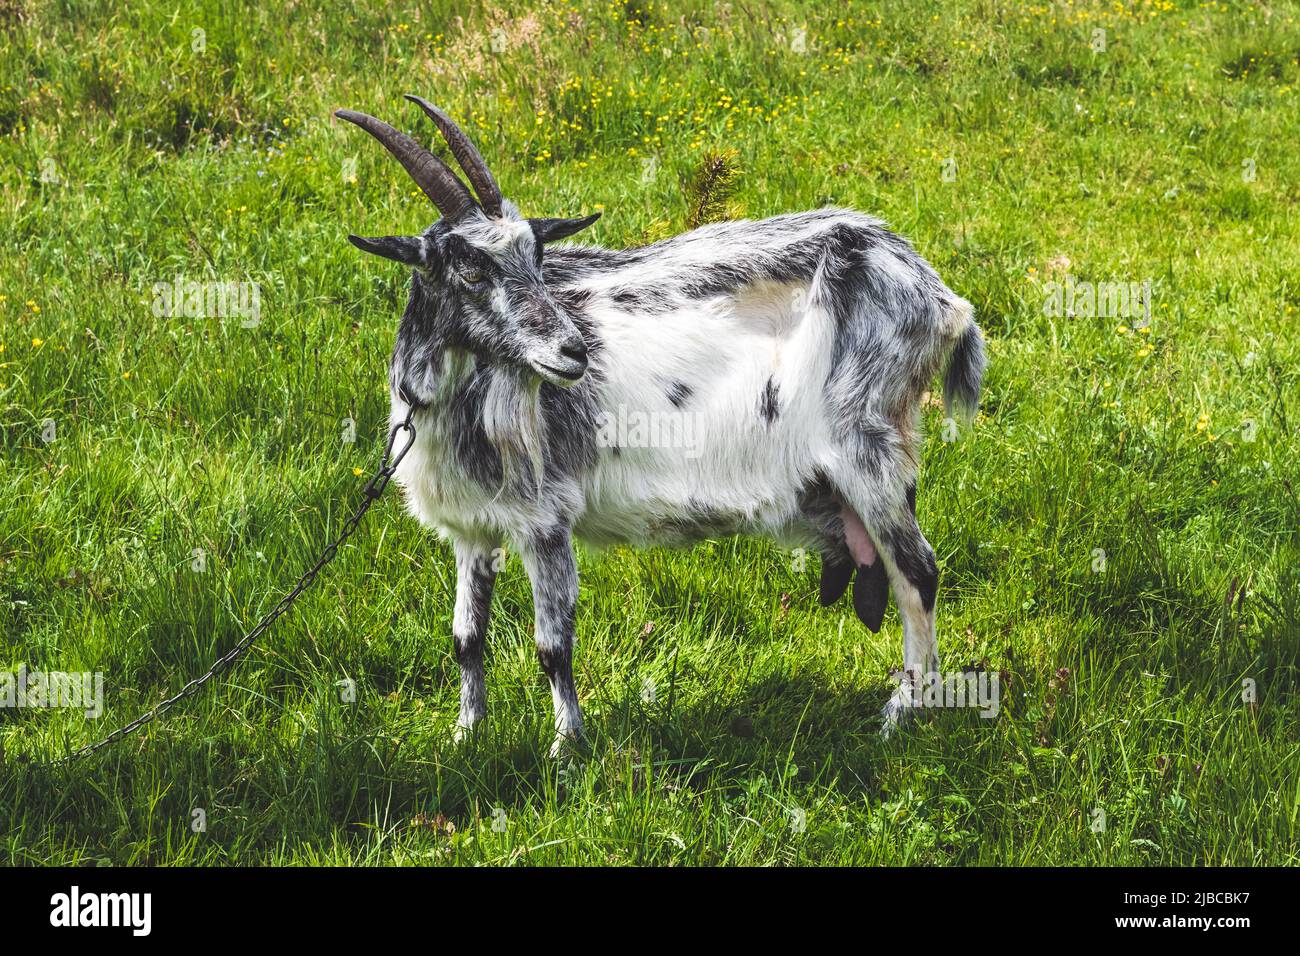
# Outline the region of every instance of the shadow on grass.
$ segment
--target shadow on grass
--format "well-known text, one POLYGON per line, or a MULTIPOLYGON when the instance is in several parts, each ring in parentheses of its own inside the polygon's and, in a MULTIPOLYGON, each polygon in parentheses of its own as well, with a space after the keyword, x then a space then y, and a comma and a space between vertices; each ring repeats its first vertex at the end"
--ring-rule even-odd
POLYGON ((41 835, 40 841, 121 863, 145 864, 173 858, 176 843, 191 839, 194 810, 205 810, 204 858, 242 858, 286 843, 329 843, 416 824, 420 818, 442 817, 461 830, 475 825, 501 806, 512 812, 564 806, 575 767, 589 778, 582 786, 593 794, 617 789, 648 767, 666 772, 686 786, 742 790, 755 775, 784 779, 787 774, 856 795, 871 785, 872 765, 884 753, 878 713, 890 687, 839 685, 816 673, 762 678, 685 706, 648 708, 634 690, 606 702, 589 724, 590 740, 576 760, 549 758, 550 716, 539 709, 535 720, 489 722, 462 745, 452 742, 446 714, 425 713, 407 726, 386 726, 379 712, 316 714, 313 731, 290 738, 277 725, 251 726, 215 715, 161 726, 76 764, 50 767, 7 755, 0 790, 0 830, 41 835), (134 846, 132 859, 114 858, 123 846, 134 846))

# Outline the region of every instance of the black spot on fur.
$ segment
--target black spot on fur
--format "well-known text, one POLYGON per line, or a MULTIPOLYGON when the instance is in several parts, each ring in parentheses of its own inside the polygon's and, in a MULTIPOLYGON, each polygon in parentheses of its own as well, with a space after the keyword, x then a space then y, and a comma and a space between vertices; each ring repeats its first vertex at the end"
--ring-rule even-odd
POLYGON ((769 378, 765 386, 760 403, 760 413, 766 424, 771 425, 779 415, 778 388, 773 379, 769 378))
POLYGON ((573 681, 572 664, 572 647, 538 647, 537 652, 537 657, 545 674, 552 683, 559 683, 566 686, 571 686, 573 681))
POLYGON ((675 381, 669 387, 667 391, 667 397, 670 403, 675 407, 680 409, 684 406, 693 393, 693 389, 688 385, 679 381, 675 381))
POLYGON ((481 668, 483 659, 484 642, 480 635, 476 635, 466 640, 457 639, 454 643, 459 666, 462 670, 477 671, 481 668))
POLYGON ((919 531, 914 528, 890 535, 890 547, 896 564, 903 575, 919 592, 924 609, 928 612, 933 610, 937 593, 938 571, 934 553, 919 531))
POLYGON ((631 312, 662 312, 672 308, 672 299, 659 287, 625 287, 614 292, 611 296, 614 303, 631 312))

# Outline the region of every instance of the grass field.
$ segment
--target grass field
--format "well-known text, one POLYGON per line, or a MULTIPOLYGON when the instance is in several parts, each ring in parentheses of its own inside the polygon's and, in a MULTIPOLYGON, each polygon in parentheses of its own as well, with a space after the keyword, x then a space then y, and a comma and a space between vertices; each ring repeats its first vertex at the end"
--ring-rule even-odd
POLYGON ((447 4, 292 3, 274 11, 201 4, 0 1, 0 668, 103 672, 104 716, 52 709, 0 709, 0 861, 16 864, 1294 864, 1300 861, 1300 270, 1300 10, 1297 5, 1169 2, 810 4, 513 3, 456 15, 447 4), (86 762, 51 769, 41 762, 105 734, 201 672, 289 588, 350 511, 382 447, 387 411, 386 363, 408 281, 399 266, 357 253, 344 236, 419 231, 434 213, 378 144, 328 115, 345 104, 430 135, 402 92, 436 101, 472 130, 507 193, 530 215, 606 214, 586 237, 608 245, 642 244, 716 217, 771 215, 835 202, 887 219, 975 306, 991 352, 982 415, 954 436, 929 406, 917 511, 940 560, 939 639, 945 665, 999 672, 1001 714, 943 710, 886 742, 877 730, 902 645, 896 612, 871 636, 845 603, 816 606, 817 563, 760 541, 712 540, 691 551, 582 551, 577 672, 592 741, 585 759, 549 760, 551 697, 533 654, 531 595, 519 561, 506 561, 489 638, 489 726, 465 747, 456 746, 451 555, 386 495, 320 582, 228 678, 147 730, 86 762), (257 283, 261 319, 154 314, 155 285, 180 279, 257 283), (1150 283, 1147 309, 1053 308, 1055 290, 1150 283))

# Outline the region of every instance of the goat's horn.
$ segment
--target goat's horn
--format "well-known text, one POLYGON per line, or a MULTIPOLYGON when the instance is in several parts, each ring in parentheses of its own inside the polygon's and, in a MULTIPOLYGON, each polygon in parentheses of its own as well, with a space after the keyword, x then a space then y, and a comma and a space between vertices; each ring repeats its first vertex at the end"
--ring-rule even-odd
POLYGON ((454 219, 476 203, 468 189, 444 162, 406 134, 369 115, 345 109, 338 109, 334 115, 360 127, 380 142, 401 164, 413 180, 447 219, 454 219))
POLYGON ((483 157, 466 135, 443 111, 418 96, 408 94, 404 97, 419 106, 433 121, 447 142, 453 154, 474 188, 484 209, 490 216, 499 217, 502 211, 502 194, 483 157))

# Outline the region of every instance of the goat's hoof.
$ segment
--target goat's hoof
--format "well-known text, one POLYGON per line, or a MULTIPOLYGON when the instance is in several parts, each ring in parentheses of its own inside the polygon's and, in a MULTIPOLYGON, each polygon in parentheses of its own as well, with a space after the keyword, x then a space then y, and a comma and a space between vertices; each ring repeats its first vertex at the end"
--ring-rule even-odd
POLYGON ((558 733, 548 751, 550 759, 558 759, 564 756, 585 756, 588 751, 586 738, 581 732, 575 733, 558 733))
POLYGON ((481 721, 477 720, 471 723, 458 722, 453 726, 452 731, 453 740, 457 745, 462 745, 468 742, 476 733, 481 721))
POLYGON ((910 689, 905 687, 899 687, 894 693, 881 711, 883 722, 881 733, 883 738, 888 739, 903 725, 914 717, 917 707, 910 689))

